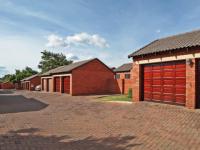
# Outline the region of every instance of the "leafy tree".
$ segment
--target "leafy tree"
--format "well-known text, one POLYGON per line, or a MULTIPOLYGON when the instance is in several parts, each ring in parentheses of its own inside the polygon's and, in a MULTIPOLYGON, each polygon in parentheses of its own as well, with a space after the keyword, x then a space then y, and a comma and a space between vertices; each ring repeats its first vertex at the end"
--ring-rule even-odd
POLYGON ((38 72, 29 67, 27 67, 21 71, 20 70, 16 70, 15 73, 15 82, 17 82, 25 78, 38 73, 38 72))
POLYGON ((5 75, 2 79, 2 81, 7 82, 7 81, 12 82, 18 82, 23 79, 30 76, 38 73, 38 72, 29 67, 24 68, 26 69, 21 70, 17 70, 16 69, 15 74, 9 74, 5 75))
POLYGON ((38 68, 41 69, 41 72, 46 72, 57 67, 70 64, 74 61, 68 60, 67 60, 65 55, 61 53, 54 53, 49 51, 43 50, 45 51, 41 52, 42 54, 41 59, 42 59, 39 63, 38 68))
POLYGON ((2 81, 5 82, 13 82, 15 78, 13 74, 8 74, 4 76, 3 75, 2 81))

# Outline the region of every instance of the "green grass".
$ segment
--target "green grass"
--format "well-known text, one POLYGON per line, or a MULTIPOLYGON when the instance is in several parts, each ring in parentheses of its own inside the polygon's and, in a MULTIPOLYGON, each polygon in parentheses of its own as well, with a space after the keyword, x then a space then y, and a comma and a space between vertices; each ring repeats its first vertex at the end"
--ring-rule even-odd
POLYGON ((132 100, 130 97, 129 99, 127 95, 112 95, 110 96, 106 96, 99 98, 103 101, 120 101, 131 102, 132 100))

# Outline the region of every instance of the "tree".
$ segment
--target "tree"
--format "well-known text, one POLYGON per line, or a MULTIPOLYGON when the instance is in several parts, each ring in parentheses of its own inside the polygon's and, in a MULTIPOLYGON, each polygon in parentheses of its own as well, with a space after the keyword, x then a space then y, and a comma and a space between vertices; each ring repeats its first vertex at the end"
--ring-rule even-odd
POLYGON ((3 75, 2 80, 4 82, 13 82, 15 78, 16 77, 12 74, 8 74, 4 76, 3 75))
POLYGON ((6 81, 11 82, 18 82, 23 79, 30 76, 38 73, 38 72, 29 67, 24 68, 26 69, 20 70, 15 70, 15 74, 9 74, 5 75, 2 79, 4 82, 8 82, 6 81))
POLYGON ((15 82, 17 82, 25 78, 38 73, 38 72, 29 67, 27 67, 21 71, 20 70, 16 70, 15 73, 15 82))
POLYGON ((41 52, 42 54, 41 59, 42 59, 39 63, 38 68, 41 69, 42 74, 44 72, 46 72, 52 69, 56 68, 60 66, 71 64, 74 61, 68 60, 67 60, 65 55, 61 53, 54 53, 49 51, 43 50, 45 51, 41 52))

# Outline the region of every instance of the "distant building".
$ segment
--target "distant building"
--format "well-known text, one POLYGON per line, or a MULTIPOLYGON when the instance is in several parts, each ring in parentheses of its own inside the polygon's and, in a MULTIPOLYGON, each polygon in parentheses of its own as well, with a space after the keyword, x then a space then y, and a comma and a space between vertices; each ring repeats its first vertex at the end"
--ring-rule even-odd
POLYGON ((123 94, 127 94, 129 89, 133 88, 132 87, 132 77, 131 75, 132 63, 126 63, 115 69, 114 70, 115 74, 115 78, 118 82, 118 85, 120 89, 120 92, 123 94))
POLYGON ((42 90, 47 92, 51 92, 66 93, 72 95, 80 95, 101 94, 108 94, 119 93, 117 90, 117 86, 116 81, 114 78, 114 74, 113 70, 103 63, 103 62, 96 58, 92 59, 76 62, 69 65, 62 66, 51 70, 41 75, 42 85, 42 90))
POLYGON ((11 82, 2 82, 4 83, 0 83, 1 84, 0 88, 1 86, 1 89, 14 89, 15 87, 13 83, 11 82))
POLYGON ((22 80, 21 81, 21 86, 23 90, 27 90, 31 91, 35 90, 36 86, 40 85, 41 83, 41 78, 39 74, 34 74, 36 75, 33 75, 22 80))

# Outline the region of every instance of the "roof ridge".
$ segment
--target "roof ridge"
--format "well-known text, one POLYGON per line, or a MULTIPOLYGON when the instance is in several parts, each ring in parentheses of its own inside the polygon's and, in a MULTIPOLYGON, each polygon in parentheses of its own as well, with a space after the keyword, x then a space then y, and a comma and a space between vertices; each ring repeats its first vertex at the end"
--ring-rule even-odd
POLYGON ((90 58, 92 59, 88 59, 79 61, 69 64, 69 65, 82 62, 89 61, 96 59, 97 58, 90 58))
POLYGON ((40 73, 36 73, 36 74, 31 75, 21 80, 22 81, 28 80, 40 75, 40 73))
POLYGON ((181 33, 170 35, 160 38, 156 39, 158 40, 162 40, 165 39, 179 36, 192 33, 200 31, 200 29, 194 29, 196 30, 188 31, 181 33))
POLYGON ((90 59, 78 61, 67 65, 60 66, 56 68, 50 70, 42 74, 43 75, 47 75, 54 74, 54 72, 58 72, 56 73, 60 72, 59 73, 63 71, 63 69, 68 68, 66 67, 70 68, 71 66, 71 70, 72 70, 82 65, 94 60, 98 58, 92 58, 90 59))
POLYGON ((149 54, 155 52, 167 50, 187 47, 196 46, 200 46, 199 42, 197 41, 200 41, 200 29, 195 29, 197 30, 188 31, 186 32, 173 35, 161 38, 159 38, 153 41, 141 48, 132 53, 133 54, 128 55, 128 58, 140 55, 149 54), (171 43, 170 42, 170 41, 175 41, 171 43), (162 46, 158 46, 161 44, 162 44, 162 46), (155 44, 158 42, 158 45, 155 44), (149 52, 146 50, 149 49, 149 52), (185 42, 188 41, 187 43, 185 42))
POLYGON ((123 64, 118 67, 114 69, 114 72, 123 72, 130 71, 132 67, 132 63, 125 63, 123 64))
MULTIPOLYGON (((59 66, 62 67, 73 65, 78 63, 91 61, 97 58, 91 58, 93 59, 89 59, 78 61, 67 65, 59 66)), ((55 67, 55 69, 56 69, 56 68, 55 67)))

